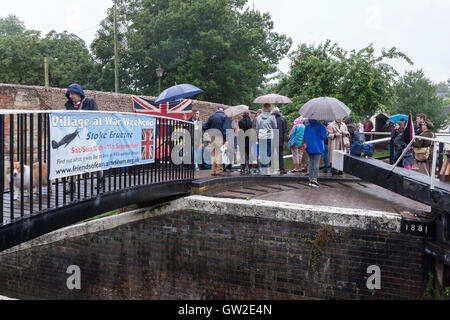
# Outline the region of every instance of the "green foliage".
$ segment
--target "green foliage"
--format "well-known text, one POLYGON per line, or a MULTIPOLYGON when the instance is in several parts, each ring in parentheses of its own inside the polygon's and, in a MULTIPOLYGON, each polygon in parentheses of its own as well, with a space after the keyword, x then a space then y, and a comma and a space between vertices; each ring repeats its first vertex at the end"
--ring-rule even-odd
POLYGON ((74 83, 79 83, 86 89, 93 89, 96 85, 96 79, 94 73, 94 63, 84 41, 76 35, 65 32, 60 33, 51 30, 42 41, 44 49, 44 55, 48 57, 49 65, 49 81, 51 86, 65 88, 74 83))
POLYGON ((0 35, 1 37, 5 37, 17 35, 20 35, 24 33, 25 29, 24 23, 18 19, 18 17, 14 15, 9 15, 5 18, 0 18, 0 35))
POLYGON ((58 33, 51 31, 46 37, 42 38, 40 32, 32 30, 26 30, 24 24, 16 17, 11 15, 5 18, 0 18, 0 82, 13 84, 32 85, 44 85, 44 57, 47 57, 49 61, 49 78, 51 86, 60 87, 66 87, 72 83, 77 82, 81 84, 86 88, 93 88, 95 84, 93 64, 90 54, 83 40, 73 34, 63 33, 58 33))
POLYGON ((11 15, 5 18, 0 18, 0 82, 7 83, 28 85, 43 84, 43 68, 42 45, 40 39, 40 33, 32 30, 25 30, 23 23, 16 17, 11 15), (42 76, 42 81, 40 81, 39 72, 42 76))
POLYGON ((449 115, 445 115, 443 111, 443 99, 436 96, 437 86, 433 84, 431 80, 427 78, 422 70, 418 70, 416 71, 408 71, 403 75, 395 86, 397 98, 395 102, 389 109, 391 114, 396 114, 400 113, 405 114, 410 114, 415 118, 418 114, 423 113, 433 122, 436 130, 443 128, 449 120, 449 115))
POLYGON ((447 82, 442 82, 437 85, 437 91, 436 93, 441 95, 442 96, 449 96, 450 98, 450 93, 449 84, 445 83, 447 82))
POLYGON ((298 111, 302 105, 311 99, 322 96, 335 97, 339 99, 349 106, 355 116, 362 116, 372 115, 376 112, 385 108, 384 106, 393 103, 395 95, 395 79, 398 75, 397 71, 391 66, 383 61, 387 59, 403 59, 412 64, 411 60, 403 53, 399 51, 394 47, 388 51, 383 51, 380 56, 376 56, 372 45, 357 51, 353 50, 349 53, 329 40, 322 44, 314 45, 301 44, 296 51, 291 54, 291 71, 287 76, 283 76, 280 80, 277 91, 292 98, 294 104, 283 107, 283 111, 291 123, 298 115, 298 111))
POLYGON ((441 287, 435 277, 435 274, 431 273, 429 273, 427 283, 424 294, 424 299, 427 300, 450 300, 450 287, 441 287))
MULTIPOLYGON (((195 98, 203 100, 216 101, 227 104, 249 104, 265 81, 266 76, 276 71, 277 64, 289 50, 292 41, 285 36, 274 32, 270 15, 245 8, 246 0, 176 0, 172 1, 152 0, 117 0, 120 44, 120 70, 128 75, 122 81, 121 88, 141 94, 156 95, 158 90, 158 79, 154 70, 160 65, 164 68, 166 73, 162 79, 162 89, 176 84, 191 83, 203 89, 206 93, 195 98)), ((112 72, 112 10, 104 21, 91 48, 97 60, 102 65, 100 81, 104 89, 112 88, 111 76, 112 72)))

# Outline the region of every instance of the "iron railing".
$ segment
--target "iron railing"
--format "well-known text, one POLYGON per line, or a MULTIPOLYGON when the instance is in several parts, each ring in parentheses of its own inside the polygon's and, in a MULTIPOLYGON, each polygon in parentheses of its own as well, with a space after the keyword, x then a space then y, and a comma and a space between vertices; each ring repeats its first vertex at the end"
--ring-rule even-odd
MULTIPOLYGON (((9 224, 18 220, 91 199, 94 199, 104 194, 112 193, 142 186, 179 180, 194 180, 194 168, 188 163, 176 164, 172 161, 171 152, 174 147, 181 144, 184 150, 193 149, 187 145, 189 139, 173 141, 172 135, 175 130, 185 132, 194 132, 193 123, 162 117, 156 117, 155 151, 155 163, 119 168, 110 169, 103 172, 88 173, 50 181, 48 174, 45 174, 45 168, 50 162, 50 114, 60 111, 1 111, 0 116, 0 184, 0 226, 9 224), (30 168, 29 181, 25 181, 25 175, 14 176, 14 165, 23 173, 26 165, 30 168), (33 178, 33 166, 37 167, 37 176, 33 178), (31 187, 29 192, 25 188, 28 183, 31 187)), ((193 163, 193 153, 190 161, 193 163)), ((117 208, 121 208, 119 202, 117 208)))
MULTIPOLYGON (((391 154, 391 158, 390 163, 392 166, 392 172, 398 166, 404 157, 407 152, 411 147, 414 142, 418 140, 425 140, 431 142, 431 149, 433 150, 432 159, 432 166, 430 180, 430 188, 434 190, 435 180, 437 175, 439 180, 442 178, 441 174, 444 163, 444 156, 449 154, 448 150, 445 146, 450 146, 450 141, 446 141, 442 139, 433 138, 428 138, 420 136, 416 136, 406 147, 398 159, 394 163, 392 155, 393 143, 391 138, 380 139, 372 141, 366 141, 365 144, 369 144, 390 143, 391 154)), ((443 138, 447 135, 443 134, 438 134, 437 137, 443 138)))

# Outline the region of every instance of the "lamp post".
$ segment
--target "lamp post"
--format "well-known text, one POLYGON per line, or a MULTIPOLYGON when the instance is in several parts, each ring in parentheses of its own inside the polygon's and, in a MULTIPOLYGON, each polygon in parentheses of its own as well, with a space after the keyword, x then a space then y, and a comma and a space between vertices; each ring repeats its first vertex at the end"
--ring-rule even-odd
POLYGON ((156 70, 156 73, 158 77, 158 86, 159 94, 157 95, 160 95, 161 91, 161 79, 164 74, 164 70, 161 66, 160 64, 156 70))

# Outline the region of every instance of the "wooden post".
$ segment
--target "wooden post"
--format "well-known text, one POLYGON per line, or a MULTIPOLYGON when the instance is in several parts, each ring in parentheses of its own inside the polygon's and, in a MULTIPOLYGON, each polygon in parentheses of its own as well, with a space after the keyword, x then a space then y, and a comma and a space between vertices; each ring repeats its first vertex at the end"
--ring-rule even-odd
POLYGON ((48 66, 48 58, 46 57, 44 57, 44 73, 45 83, 45 87, 49 87, 49 83, 48 66))
POLYGON ((115 4, 114 6, 114 27, 113 25, 114 33, 114 58, 115 78, 115 92, 119 94, 119 79, 118 60, 118 48, 117 29, 117 9, 115 4))

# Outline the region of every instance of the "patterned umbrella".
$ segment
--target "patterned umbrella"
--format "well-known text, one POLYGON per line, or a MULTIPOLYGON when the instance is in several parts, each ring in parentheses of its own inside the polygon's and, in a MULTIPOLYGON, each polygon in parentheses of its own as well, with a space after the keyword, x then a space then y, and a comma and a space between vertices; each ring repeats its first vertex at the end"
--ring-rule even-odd
POLYGON ((337 99, 328 97, 321 97, 319 98, 313 99, 308 102, 303 106, 299 112, 300 115, 309 119, 320 120, 330 120, 343 119, 351 114, 351 110, 342 102, 337 99))
POLYGON ((263 104, 267 103, 272 104, 289 104, 293 102, 287 97, 276 94, 269 94, 269 95, 258 97, 254 102, 254 103, 259 104, 263 104))

